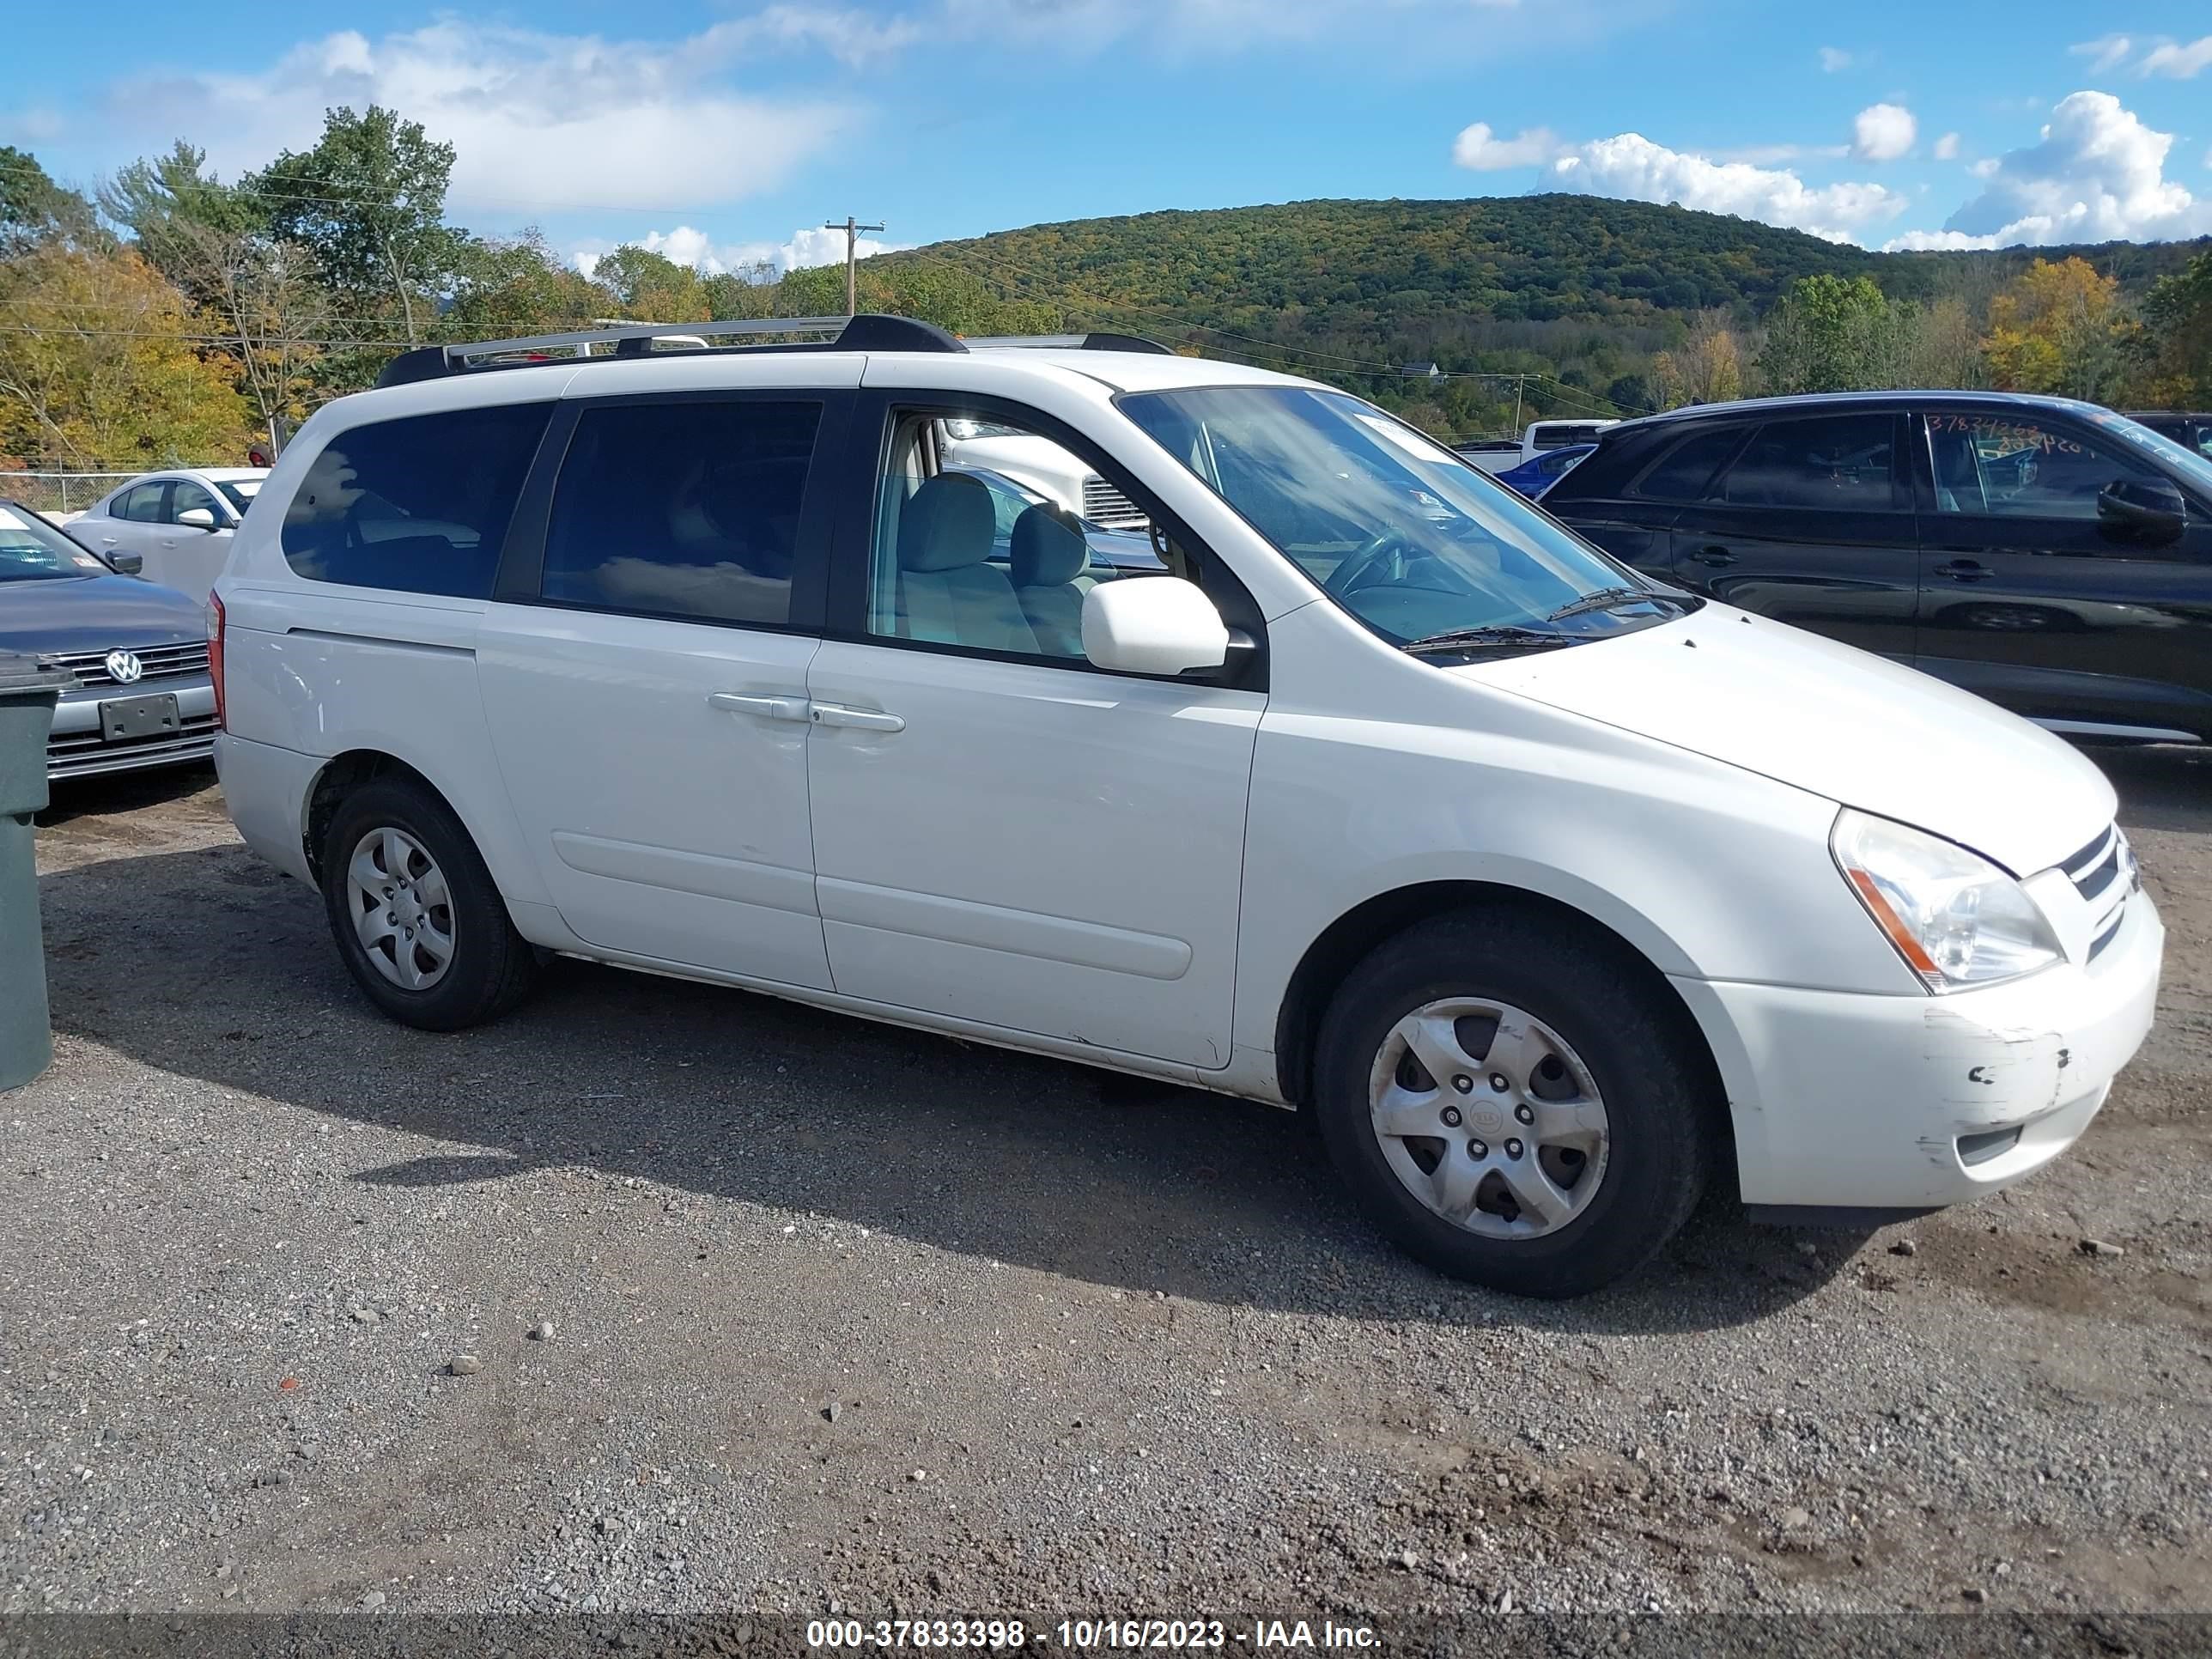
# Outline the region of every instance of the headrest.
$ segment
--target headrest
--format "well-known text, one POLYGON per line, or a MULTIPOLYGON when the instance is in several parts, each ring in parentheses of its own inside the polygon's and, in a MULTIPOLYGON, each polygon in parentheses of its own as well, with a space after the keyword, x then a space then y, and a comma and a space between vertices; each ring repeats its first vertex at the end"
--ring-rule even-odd
POLYGON ((983 562, 989 557, 994 539, 994 512, 989 491, 981 480, 964 473, 945 473, 926 480, 906 505, 898 539, 900 568, 916 573, 938 572, 983 562))
POLYGON ((1055 504, 1040 503, 1028 507, 1015 520, 1011 534, 1011 574, 1016 587, 1053 586, 1070 583, 1088 567, 1090 549, 1076 516, 1055 504))

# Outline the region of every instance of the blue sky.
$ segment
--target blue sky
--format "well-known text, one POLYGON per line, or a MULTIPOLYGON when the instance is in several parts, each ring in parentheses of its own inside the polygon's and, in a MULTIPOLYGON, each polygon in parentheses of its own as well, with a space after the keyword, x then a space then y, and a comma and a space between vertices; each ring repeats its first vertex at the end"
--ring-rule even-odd
POLYGON ((301 0, 280 10, 198 0, 102 0, 96 51, 88 51, 85 13, 51 3, 25 4, 7 30, 17 75, 0 82, 0 141, 33 149, 57 175, 81 185, 181 135, 204 147, 226 178, 313 139, 327 103, 389 103, 459 147, 451 216, 485 233, 537 225, 572 256, 639 240, 708 267, 764 256, 811 263, 842 243, 814 228, 848 211, 885 222, 896 246, 1091 215, 1339 196, 1443 198, 1566 187, 1731 211, 1874 246, 2166 237, 2212 234, 2212 9, 2197 0, 2099 8, 2018 0, 1996 9, 1882 0, 1817 9, 1759 0, 860 0, 534 5, 526 11, 301 0))

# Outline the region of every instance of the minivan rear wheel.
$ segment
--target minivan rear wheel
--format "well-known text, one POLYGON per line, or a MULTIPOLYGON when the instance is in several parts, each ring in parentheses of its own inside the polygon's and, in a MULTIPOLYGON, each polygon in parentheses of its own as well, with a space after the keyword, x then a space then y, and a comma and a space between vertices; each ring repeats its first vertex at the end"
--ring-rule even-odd
POLYGON ((431 1030, 456 1030, 496 1018, 518 1003, 534 981, 537 961, 532 947, 516 933, 502 899, 471 840, 446 803, 423 785, 387 776, 368 781, 343 799, 330 819, 322 847, 322 888, 334 940, 356 983, 386 1013, 404 1024, 431 1030))
POLYGON ((1348 976, 1322 1022, 1314 1074, 1317 1127, 1332 1160, 1370 1219, 1412 1255, 1445 1273, 1507 1292, 1550 1298, 1584 1294, 1635 1270, 1678 1231, 1705 1188, 1716 1146, 1707 1068, 1657 988, 1616 953, 1525 913, 1469 911, 1431 920, 1380 945, 1348 976))

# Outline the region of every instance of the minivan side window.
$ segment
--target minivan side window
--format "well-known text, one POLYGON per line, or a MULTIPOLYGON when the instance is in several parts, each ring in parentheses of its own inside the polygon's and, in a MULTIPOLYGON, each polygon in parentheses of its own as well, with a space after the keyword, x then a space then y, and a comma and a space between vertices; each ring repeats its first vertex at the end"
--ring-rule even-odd
POLYGON ((2158 478, 2156 469, 2125 453, 2123 444, 2105 445, 2075 428, 2027 415, 2001 410, 1930 413, 1926 416, 1939 511, 1944 514, 2090 520, 2097 518, 2099 493, 2118 479, 2158 478))
POLYGON ((1170 537, 1109 528, 1081 515, 1063 495, 1076 479, 1107 483, 1085 460, 1046 435, 997 422, 980 422, 931 410, 906 410, 896 416, 878 494, 866 628, 873 635, 1080 665, 1087 663, 1081 639, 1085 595, 1098 581, 1164 573, 1196 580, 1196 561, 1170 537))
POLYGON ((802 507, 823 408, 819 401, 688 400, 591 406, 580 412, 550 504, 540 597, 553 603, 688 620, 777 625, 788 622, 802 507))
POLYGON ((475 408, 366 423, 337 434, 313 460, 286 508, 280 543, 292 569, 305 579, 374 588, 475 599, 489 598, 505 532, 552 406, 541 403, 475 408))
POLYGON ((1886 512, 1895 507, 1895 418, 1887 410, 1774 422, 1761 427, 1723 476, 1715 499, 1733 505, 1767 506, 1850 512, 1886 512))

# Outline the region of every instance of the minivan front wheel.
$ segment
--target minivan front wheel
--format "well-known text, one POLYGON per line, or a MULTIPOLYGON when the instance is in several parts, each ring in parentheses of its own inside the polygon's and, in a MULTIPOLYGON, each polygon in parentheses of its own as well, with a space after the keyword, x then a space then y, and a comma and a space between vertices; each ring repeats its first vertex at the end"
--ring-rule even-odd
POLYGON ((1510 1293, 1553 1297, 1583 1294, 1635 1269, 1669 1239, 1694 1207, 1707 1179, 1714 1144, 1705 1070, 1652 985, 1615 956, 1530 915, 1470 912, 1433 919, 1379 946, 1348 977, 1323 1022, 1316 1059, 1314 1104, 1329 1155, 1370 1218, 1413 1255, 1443 1272, 1510 1293))
POLYGON ((453 1030, 497 1017, 518 1002, 534 978, 536 955, 513 927, 506 906, 473 843, 447 804, 427 787, 404 778, 375 778, 347 795, 333 812, 324 838, 322 886, 331 927, 338 951, 360 988, 392 1018, 423 1030, 453 1030))

